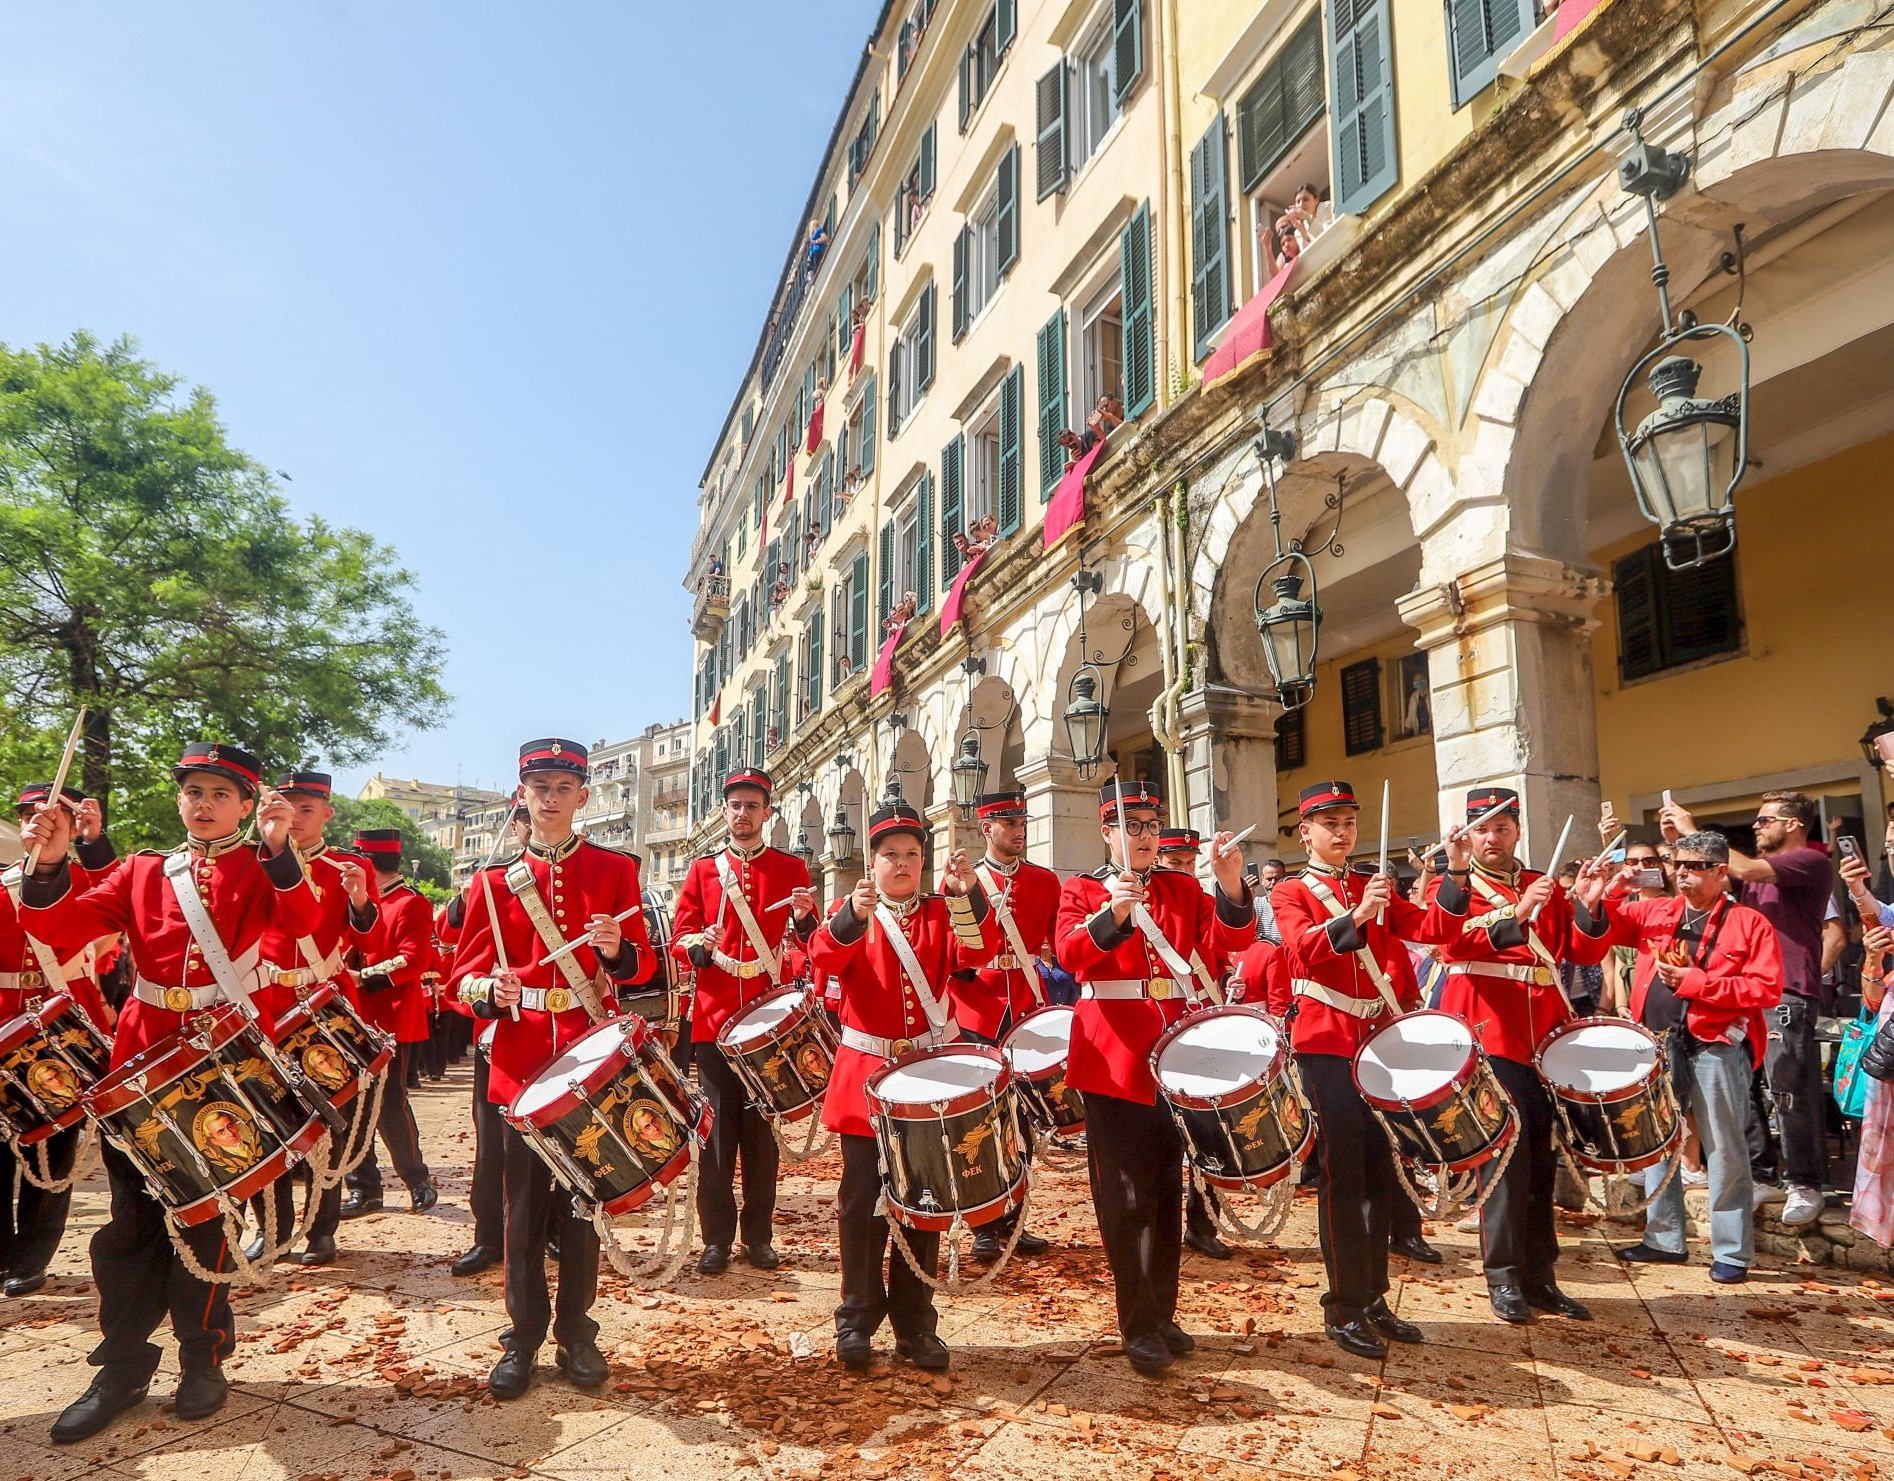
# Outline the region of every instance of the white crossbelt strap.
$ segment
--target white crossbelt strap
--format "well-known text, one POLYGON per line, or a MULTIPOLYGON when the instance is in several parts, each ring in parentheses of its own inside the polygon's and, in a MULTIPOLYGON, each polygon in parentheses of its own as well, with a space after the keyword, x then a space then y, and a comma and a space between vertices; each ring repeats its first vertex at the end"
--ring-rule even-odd
MULTIPOLYGON (((1402 1012, 1398 997, 1384 968, 1365 943, 1353 953, 1369 975, 1389 1011, 1397 1015, 1402 1012)), ((1339 919, 1350 912, 1322 877, 1312 872, 1305 872, 1302 878, 1304 884, 1328 913, 1331 919, 1339 919)))
MULTIPOLYGON (((1526 942, 1541 964, 1550 971, 1552 983, 1569 1010, 1571 1006, 1559 974, 1559 963, 1539 936, 1533 923, 1520 920, 1526 942)), ((1508 901, 1488 879, 1475 870, 1470 877, 1470 883, 1488 903, 1499 907, 1514 906, 1517 920, 1516 901, 1508 901)))
POLYGON ((948 1021, 948 1009, 943 999, 935 994, 922 966, 897 917, 883 904, 877 903, 874 917, 882 924, 907 979, 921 1003, 931 1031, 937 1034, 948 1021))
MULTIPOLYGON (((23 933, 37 960, 39 969, 55 992, 70 995, 70 978, 74 975, 90 975, 92 947, 90 943, 70 964, 60 962, 55 952, 31 933, 23 933)), ((23 882, 23 870, 16 865, 4 874, 5 886, 18 916, 21 909, 21 886, 23 882)))
POLYGON ((192 858, 187 848, 170 854, 164 862, 163 871, 171 885, 189 930, 215 982, 226 999, 253 1012, 248 981, 254 978, 261 943, 254 945, 237 960, 233 960, 195 886, 192 876, 192 858))
MULTIPOLYGON (((519 902, 549 953, 562 950, 568 943, 550 916, 529 866, 523 856, 507 868, 505 878, 509 889, 519 902)), ((575 953, 568 953, 558 958, 556 965, 576 998, 594 1021, 602 1021, 611 1016, 606 1010, 600 993, 578 964, 575 953)))
POLYGON ((719 852, 715 861, 722 889, 723 900, 730 905, 773 985, 781 986, 781 961, 766 943, 760 926, 730 864, 727 852, 719 852))
POLYGON ((1022 933, 1011 909, 1010 894, 1011 879, 983 861, 976 870, 1019 967, 1025 973, 1036 1004, 1043 1007, 1046 1002, 1034 954, 1027 949, 1022 933))
POLYGON ((1339 991, 1311 979, 1292 978, 1292 990, 1295 995, 1314 999, 1335 1010, 1350 1016, 1365 1019, 1379 1017, 1386 1009, 1381 999, 1363 999, 1339 991))
POLYGON ((1213 990, 1208 980, 1208 975, 1199 962, 1196 968, 1181 955, 1160 930, 1144 904, 1140 902, 1133 905, 1132 916, 1133 923, 1152 949, 1164 963, 1173 979, 1183 985, 1187 997, 1194 1003, 1198 1000, 1193 984, 1200 985, 1205 996, 1212 997, 1213 990), (1202 971, 1201 984, 1197 975, 1202 971))

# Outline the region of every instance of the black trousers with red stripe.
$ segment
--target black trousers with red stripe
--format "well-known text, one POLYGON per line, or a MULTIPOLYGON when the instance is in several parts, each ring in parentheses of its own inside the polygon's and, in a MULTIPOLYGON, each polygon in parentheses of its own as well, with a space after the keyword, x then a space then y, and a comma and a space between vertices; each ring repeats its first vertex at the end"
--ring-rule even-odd
MULTIPOLYGON (((161 1349, 149 1340, 167 1313, 180 1350, 180 1366, 188 1372, 218 1367, 234 1348, 234 1322, 226 1286, 203 1281, 188 1272, 173 1247, 163 1211, 128 1158, 108 1141, 102 1149, 111 1194, 110 1219, 92 1238, 90 1252, 93 1276, 98 1292, 102 1339, 87 1360, 132 1384, 146 1382, 159 1364, 161 1349)), ((221 1219, 187 1229, 183 1237, 203 1269, 222 1271, 230 1264, 221 1219)))
MULTIPOLYGON (((1495 1055, 1489 1058, 1496 1077, 1514 1103, 1519 1120, 1518 1144, 1480 1213, 1482 1254, 1488 1285, 1520 1285, 1529 1288, 1554 1284, 1558 1254, 1554 1206, 1559 1160, 1553 1139, 1555 1115, 1551 1096, 1535 1066, 1495 1055)), ((1482 1188, 1493 1180, 1497 1161, 1481 1169, 1482 1188)))
POLYGON ((1322 1131, 1319 1139, 1318 1230, 1329 1287, 1321 1299, 1327 1321, 1336 1323, 1357 1319, 1389 1290, 1388 1261, 1390 1226, 1395 1201, 1400 1198, 1386 1134, 1361 1097, 1353 1081, 1351 1059, 1338 1055, 1298 1053, 1296 1058, 1302 1086, 1311 1103, 1322 1131))
POLYGON ((1159 1337, 1175 1319, 1184 1219, 1184 1157, 1182 1139, 1168 1108, 1088 1091, 1084 1093, 1089 1174, 1096 1218, 1113 1276, 1119 1331, 1124 1338, 1159 1337))

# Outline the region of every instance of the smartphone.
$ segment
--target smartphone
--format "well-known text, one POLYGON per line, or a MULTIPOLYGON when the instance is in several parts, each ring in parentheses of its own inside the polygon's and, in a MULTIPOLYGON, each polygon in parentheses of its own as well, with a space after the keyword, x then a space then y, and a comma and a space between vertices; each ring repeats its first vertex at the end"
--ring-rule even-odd
POLYGON ((1655 890, 1665 888, 1665 877, 1662 869, 1646 867, 1637 871, 1631 877, 1632 888, 1643 890, 1655 890))
POLYGON ((1662 807, 1669 808, 1675 805, 1672 793, 1670 789, 1664 789, 1662 796, 1662 807))
POLYGON ((1852 836, 1842 834, 1837 836, 1836 843, 1841 854, 1847 858, 1856 862, 1862 863, 1866 862, 1859 845, 1852 836))

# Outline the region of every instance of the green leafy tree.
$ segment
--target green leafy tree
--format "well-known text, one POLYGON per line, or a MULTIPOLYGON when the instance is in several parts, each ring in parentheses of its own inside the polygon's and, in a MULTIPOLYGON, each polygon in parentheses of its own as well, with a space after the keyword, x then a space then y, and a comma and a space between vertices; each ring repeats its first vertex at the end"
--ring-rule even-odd
POLYGON ((129 339, 107 345, 82 332, 63 345, 0 349, 0 721, 7 722, 0 758, 9 780, 50 774, 77 706, 89 709, 73 780, 106 801, 114 832, 126 844, 173 841, 177 828, 169 769, 184 739, 224 737, 256 751, 268 766, 357 764, 381 752, 399 731, 438 724, 448 705, 440 680, 441 633, 417 623, 407 595, 414 581, 391 550, 358 531, 294 516, 266 469, 229 444, 211 395, 142 360, 129 339))
POLYGON ((418 823, 391 801, 382 798, 358 800, 338 796, 331 799, 336 813, 324 829, 325 840, 334 847, 351 848, 357 830, 373 828, 395 828, 400 832, 403 848, 403 873, 433 899, 452 897, 452 862, 448 851, 431 842, 418 823))

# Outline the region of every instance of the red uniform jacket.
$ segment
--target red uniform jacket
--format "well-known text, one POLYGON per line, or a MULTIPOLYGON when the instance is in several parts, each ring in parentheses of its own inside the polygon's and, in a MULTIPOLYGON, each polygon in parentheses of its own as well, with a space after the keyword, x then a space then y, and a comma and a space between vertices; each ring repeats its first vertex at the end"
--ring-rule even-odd
POLYGON ((379 897, 379 918, 364 949, 364 967, 402 956, 407 964, 392 974, 361 974, 358 981, 359 1001, 364 1017, 381 1030, 394 1034, 398 1043, 418 1043, 429 1039, 428 993, 421 978, 433 968, 433 906, 403 878, 379 897))
MULTIPOLYGON (((323 959, 344 954, 353 948, 371 953, 376 920, 376 885, 373 867, 359 857, 323 846, 305 858, 305 870, 320 913, 318 924, 307 935, 323 959), (357 923, 341 878, 339 863, 343 858, 363 866, 371 903, 364 923, 357 923)), ((263 985, 252 995, 265 1025, 272 1028, 298 1001, 295 987, 271 982, 269 968, 296 970, 308 965, 295 934, 274 923, 265 933, 262 942, 263 985)), ((356 987, 348 971, 339 969, 333 978, 353 1004, 357 1002, 356 987)))
MULTIPOLYGON (((931 1028, 927 1014, 879 920, 858 920, 844 898, 814 934, 810 947, 812 960, 838 991, 842 1026, 890 1040, 922 1038, 931 1028)), ((901 925, 932 990, 951 1012, 948 981, 955 971, 980 967, 999 951, 1000 929, 983 892, 976 889, 961 907, 940 896, 925 896, 901 925)), ((823 1126, 844 1135, 873 1136, 864 1084, 890 1060, 842 1044, 839 1048, 823 1108, 823 1126)))
POLYGON ((1058 908, 1061 885, 1055 870, 1022 860, 1009 877, 988 860, 978 865, 981 882, 996 910, 996 927, 1000 932, 999 953, 990 965, 975 972, 957 974, 951 986, 956 1015, 962 1027, 988 1039, 996 1039, 1008 1013, 1015 1020, 1041 1005, 1037 959, 1050 942, 1058 908), (998 900, 993 897, 996 880, 1029 955, 1024 961, 1016 958, 1011 940, 997 921, 998 900))
MULTIPOLYGON (((1441 875, 1431 887, 1429 901, 1466 918, 1459 933, 1438 944, 1449 973, 1439 1006, 1467 1021, 1488 1054, 1528 1064, 1545 1035, 1573 1016, 1556 981, 1529 981, 1454 972, 1454 963, 1491 962, 1532 969, 1543 967, 1542 958, 1533 950, 1512 911, 1522 891, 1541 875, 1522 869, 1514 882, 1481 874, 1504 901, 1499 906, 1451 875, 1441 875)), ((1588 966, 1602 961, 1610 947, 1603 934, 1592 935, 1574 928, 1571 903, 1564 889, 1557 887, 1530 928, 1554 959, 1588 966)))
MULTIPOLYGON (((579 938, 593 914, 615 915, 642 900, 637 857, 575 837, 550 853, 531 847, 525 856, 542 899, 566 940, 579 938)), ((498 970, 493 917, 488 910, 484 881, 490 881, 506 961, 527 989, 567 988, 559 963, 540 964, 548 949, 506 882, 506 862, 475 874, 450 982, 452 995, 498 970)), ((487 1000, 472 1005, 476 1016, 497 1021, 491 1042, 489 1100, 504 1105, 568 1044, 591 1026, 588 1012, 579 1004, 558 1012, 520 1007, 517 1021, 487 1000)), ((622 921, 623 943, 619 959, 606 972, 615 985, 632 985, 647 980, 658 968, 641 914, 622 921)), ((595 977, 602 965, 590 946, 583 946, 571 958, 586 977, 595 977)))
MULTIPOLYGON (((1162 1000, 1100 1000, 1085 994, 1076 1007, 1067 1070, 1067 1085, 1084 1092, 1105 1094, 1154 1105, 1157 1087, 1147 1059, 1161 1033, 1185 1013, 1186 1000, 1174 990, 1162 1000)), ((1136 980, 1171 979, 1172 973, 1128 920, 1121 928, 1109 913, 1107 881, 1117 872, 1109 863, 1093 874, 1074 876, 1064 881, 1055 931, 1059 963, 1082 984, 1115 979, 1136 980)), ((1194 950, 1208 963, 1224 954, 1235 956, 1256 940, 1254 907, 1247 899, 1238 906, 1208 894, 1192 875, 1156 869, 1149 876, 1146 905, 1158 929, 1186 961, 1194 950)))
MULTIPOLYGON (((1704 928, 1708 951, 1699 943, 1695 960, 1674 993, 1686 1001, 1685 1026, 1694 1037, 1705 1042, 1726 1042, 1735 1026, 1742 1025, 1753 1067, 1762 1065, 1768 1033, 1765 1012, 1782 1000, 1784 971, 1774 927, 1759 911, 1725 897, 1715 908, 1704 928)), ((1603 907, 1608 928, 1604 939, 1611 945, 1633 946, 1640 951, 1630 1004, 1630 1017, 1640 1022, 1658 957, 1671 946, 1687 902, 1680 896, 1648 900, 1635 899, 1607 900, 1603 907)))
POLYGON ((1277 944, 1259 939, 1241 955, 1228 985, 1227 1000, 1233 1003, 1245 1003, 1265 1008, 1280 1019, 1286 1012, 1290 995, 1289 962, 1287 953, 1277 944))
MULTIPOLYGON (((722 926, 716 953, 740 965, 760 960, 734 909, 727 905, 714 854, 694 860, 682 885, 674 915, 672 955, 697 975, 691 1023, 693 1042, 714 1042, 726 1022, 776 986, 764 971, 745 979, 714 963, 701 937, 708 926, 722 926)), ((782 960, 782 944, 792 928, 790 907, 783 903, 793 891, 810 885, 807 866, 792 854, 765 846, 748 860, 731 848, 723 851, 766 944, 782 960)), ((802 924, 811 933, 815 926, 813 916, 802 924)))
MULTIPOLYGON (((1286 967, 1273 1002, 1286 1012, 1298 978, 1354 999, 1375 1003, 1383 1000, 1372 973, 1355 952, 1365 945, 1385 974, 1403 1012, 1420 1007, 1421 996, 1405 941, 1438 942, 1457 936, 1465 921, 1434 902, 1425 910, 1397 896, 1391 900, 1385 917, 1361 931, 1350 915, 1334 917, 1310 887, 1307 872, 1281 881, 1271 896, 1281 933, 1286 967)), ((1290 1041, 1297 1052, 1353 1057, 1361 1044, 1391 1021, 1388 1012, 1361 1018, 1306 994, 1296 999, 1290 1041)), ((1318 874, 1346 911, 1361 903, 1370 877, 1349 871, 1342 877, 1318 874)))
MULTIPOLYGON (((38 1005, 57 991, 50 981, 18 915, 17 886, 0 892, 0 973, 19 973, 28 979, 18 988, 0 987, 0 1024, 38 1005)), ((103 968, 97 960, 88 964, 83 947, 67 953, 60 962, 72 997, 101 1032, 110 1032, 106 1004, 97 982, 103 968)), ((74 889, 81 892, 99 882, 116 866, 116 852, 108 840, 102 836, 88 844, 76 844, 70 867, 74 889)), ((8 871, 9 880, 18 877, 18 867, 8 871)))
MULTIPOLYGON (((80 891, 66 867, 49 878, 30 878, 22 886, 24 928, 66 955, 102 935, 125 932, 137 976, 158 987, 208 988, 216 983, 193 939, 170 882, 163 873, 166 854, 148 850, 129 857, 100 882, 80 891)), ((295 935, 306 934, 317 924, 319 909, 293 848, 269 859, 259 847, 236 845, 211 857, 193 850, 192 873, 228 954, 239 961, 259 948, 264 933, 273 923, 295 935)), ((116 1028, 112 1061, 114 1067, 181 1028, 185 1015, 134 997, 127 998, 116 1028)))

